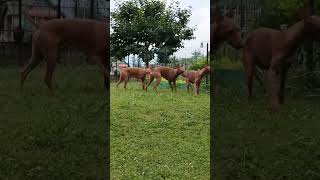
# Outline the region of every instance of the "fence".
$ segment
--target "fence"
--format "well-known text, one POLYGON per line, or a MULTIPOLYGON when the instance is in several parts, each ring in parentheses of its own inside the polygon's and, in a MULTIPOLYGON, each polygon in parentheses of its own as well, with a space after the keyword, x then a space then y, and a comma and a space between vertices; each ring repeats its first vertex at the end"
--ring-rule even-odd
MULTIPOLYGON (((110 5, 109 1, 103 0, 28 0, 9 0, 7 1, 0 1, 0 57, 1 55, 0 65, 20 64, 25 64, 28 59, 31 55, 32 26, 28 18, 32 18, 35 22, 58 18, 65 18, 69 19, 74 18, 82 18, 102 20, 107 19, 110 13, 110 5), (21 42, 19 39, 21 36, 21 42)), ((74 49, 66 47, 62 47, 60 50, 60 57, 62 58, 62 62, 75 64, 82 63, 90 63, 90 60, 80 52, 74 49)))

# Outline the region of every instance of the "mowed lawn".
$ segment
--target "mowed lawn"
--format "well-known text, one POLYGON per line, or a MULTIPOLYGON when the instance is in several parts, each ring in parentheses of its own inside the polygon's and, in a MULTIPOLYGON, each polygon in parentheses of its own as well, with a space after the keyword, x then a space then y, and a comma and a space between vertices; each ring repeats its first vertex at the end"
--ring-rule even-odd
POLYGON ((221 88, 216 90, 213 97, 214 105, 214 127, 215 147, 214 151, 215 165, 215 179, 228 180, 244 179, 249 180, 289 180, 293 179, 300 180, 313 180, 320 179, 320 96, 308 97, 300 95, 291 96, 287 96, 285 104, 277 110, 271 110, 269 103, 269 99, 258 90, 254 90, 255 97, 249 102, 248 102, 244 88, 221 88))
POLYGON ((65 66, 59 65, 54 73, 55 91, 55 95, 51 96, 43 81, 46 68, 42 65, 35 69, 25 83, 24 91, 21 95, 19 92, 19 75, 17 67, 0 68, 0 172, 0 179, 28 179, 32 180, 55 179, 103 179, 106 174, 105 162, 106 150, 106 94, 103 88, 103 84, 102 76, 96 66, 65 66))
POLYGON ((173 92, 167 88, 158 88, 160 95, 156 94, 152 87, 149 87, 148 92, 144 92, 139 84, 135 81, 128 82, 128 90, 125 91, 122 83, 117 90, 114 83, 111 84, 111 138, 111 179, 209 179, 210 169, 210 138, 209 134, 210 126, 210 112, 209 107, 210 97, 208 93, 203 93, 197 97, 187 93, 185 89, 179 89, 177 93, 173 92))

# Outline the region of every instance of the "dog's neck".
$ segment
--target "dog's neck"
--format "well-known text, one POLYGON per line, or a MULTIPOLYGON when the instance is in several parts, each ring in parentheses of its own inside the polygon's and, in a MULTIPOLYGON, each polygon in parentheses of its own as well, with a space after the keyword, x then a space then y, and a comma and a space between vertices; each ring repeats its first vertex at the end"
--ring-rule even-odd
POLYGON ((199 77, 202 78, 203 78, 204 75, 208 73, 207 68, 208 67, 205 67, 200 70, 199 71, 199 77))
POLYGON ((305 22, 302 20, 293 25, 286 30, 283 31, 286 41, 286 43, 285 43, 289 52, 294 52, 299 46, 306 38, 307 36, 308 30, 306 29, 305 22))

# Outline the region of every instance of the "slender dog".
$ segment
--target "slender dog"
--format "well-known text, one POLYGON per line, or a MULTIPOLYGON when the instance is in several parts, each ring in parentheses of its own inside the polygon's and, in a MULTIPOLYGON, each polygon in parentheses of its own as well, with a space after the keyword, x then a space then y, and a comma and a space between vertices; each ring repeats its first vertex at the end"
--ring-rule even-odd
MULTIPOLYGON (((233 21, 232 16, 233 18, 233 13, 229 12, 226 16, 222 15, 219 8, 213 6, 213 10, 211 12, 211 29, 214 29, 211 32, 213 46, 213 50, 218 49, 219 45, 225 42, 232 46, 233 48, 237 49, 241 49, 244 45, 243 41, 241 37, 241 31, 239 25, 238 25, 233 21)), ((259 76, 258 73, 258 69, 255 67, 253 72, 260 85, 265 88, 262 80, 259 76)))
POLYGON ((213 30, 211 32, 213 47, 216 49, 222 42, 226 42, 234 48, 237 49, 241 49, 243 46, 243 44, 241 36, 241 31, 239 25, 236 24, 233 20, 233 13, 228 13, 228 16, 224 16, 217 7, 214 7, 212 11, 211 12, 211 21, 210 25, 213 30))
POLYGON ((187 91, 189 94, 189 87, 190 87, 192 83, 193 85, 194 83, 195 87, 194 91, 195 95, 199 95, 199 90, 201 82, 205 74, 210 74, 210 66, 206 65, 200 70, 196 71, 186 71, 180 75, 184 76, 182 77, 185 77, 187 87, 187 91))
POLYGON ((77 48, 90 56, 97 57, 97 64, 100 68, 104 76, 104 85, 107 89, 109 85, 109 75, 107 67, 108 63, 109 51, 107 50, 109 46, 107 36, 109 32, 109 23, 95 20, 65 19, 54 19, 40 24, 36 24, 31 20, 36 29, 33 33, 32 42, 32 55, 28 64, 21 70, 21 78, 20 89, 22 90, 24 82, 28 75, 42 60, 46 60, 47 67, 44 81, 48 87, 51 93, 53 93, 52 88, 52 77, 57 61, 59 44, 64 43, 77 48))
POLYGON ((185 70, 184 68, 179 66, 173 69, 168 67, 160 66, 161 67, 154 68, 151 73, 150 76, 150 78, 147 86, 146 87, 146 91, 148 87, 151 84, 154 79, 156 79, 156 83, 154 85, 154 89, 159 95, 159 93, 157 90, 157 88, 161 81, 161 77, 165 78, 168 82, 170 86, 172 91, 173 91, 174 88, 176 93, 177 92, 176 85, 176 80, 180 74, 182 74, 185 70))
POLYGON ((151 74, 151 69, 147 68, 140 68, 132 67, 128 67, 126 68, 122 68, 121 71, 120 78, 116 86, 118 87, 123 81, 124 83, 124 87, 127 91, 127 84, 130 77, 134 77, 141 83, 143 90, 146 90, 145 85, 145 83, 144 83, 147 76, 151 74))
POLYGON ((252 97, 252 85, 254 70, 255 66, 268 71, 268 78, 270 83, 271 97, 271 106, 276 107, 284 103, 285 79, 286 81, 287 72, 292 62, 292 58, 290 58, 294 53, 297 48, 301 45, 304 40, 320 40, 320 16, 310 16, 286 29, 281 31, 268 28, 259 28, 249 34, 246 40, 243 53, 243 63, 247 77, 248 98, 252 97))

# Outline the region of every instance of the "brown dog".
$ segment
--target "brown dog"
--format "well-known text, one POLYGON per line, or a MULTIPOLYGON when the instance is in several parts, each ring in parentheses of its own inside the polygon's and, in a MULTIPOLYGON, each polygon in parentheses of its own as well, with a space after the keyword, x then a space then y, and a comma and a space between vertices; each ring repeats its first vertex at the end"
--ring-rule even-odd
POLYGON ((228 13, 228 16, 223 16, 220 11, 217 7, 214 7, 212 11, 211 12, 211 21, 210 25, 212 30, 211 32, 212 32, 211 36, 212 36, 211 40, 213 44, 214 49, 216 49, 222 42, 226 42, 230 45, 236 49, 239 49, 243 47, 243 44, 241 36, 241 31, 239 26, 233 21, 232 16, 233 18, 233 13, 228 13))
POLYGON ((116 86, 117 86, 118 89, 119 84, 121 84, 124 80, 124 88, 127 89, 127 85, 129 78, 130 77, 134 77, 141 83, 143 90, 146 90, 144 80, 145 82, 146 77, 151 74, 151 69, 147 68, 140 68, 132 67, 128 67, 126 68, 122 68, 121 71, 120 78, 116 86))
POLYGON ((290 58, 298 47, 301 45, 304 40, 320 40, 320 16, 310 16, 303 20, 298 22, 286 30, 280 31, 268 28, 259 28, 249 34, 246 40, 243 53, 243 63, 247 77, 247 86, 249 97, 250 98, 252 94, 252 86, 254 67, 257 66, 264 70, 268 70, 268 76, 271 87, 271 103, 273 107, 277 107, 280 104, 284 104, 284 97, 285 83, 287 72, 292 62, 292 58, 290 58))
POLYGON ((165 78, 168 82, 170 86, 172 91, 173 91, 174 88, 176 93, 177 92, 176 85, 176 80, 180 74, 182 74, 185 70, 184 68, 179 66, 173 69, 168 67, 160 66, 161 67, 154 68, 151 73, 150 76, 150 78, 147 86, 146 87, 146 91, 148 87, 151 84, 155 77, 156 81, 155 85, 154 83, 154 88, 157 93, 159 94, 159 92, 157 90, 157 88, 161 81, 161 77, 165 78))
POLYGON ((46 60, 47 64, 47 68, 45 78, 45 82, 52 94, 52 76, 57 62, 58 50, 60 44, 63 43, 75 47, 91 56, 97 57, 97 62, 104 76, 104 81, 105 87, 108 87, 109 81, 109 74, 106 67, 108 63, 107 37, 109 30, 109 23, 93 20, 87 20, 73 19, 69 20, 65 19, 55 19, 39 24, 33 23, 36 29, 33 33, 32 42, 32 55, 28 64, 23 69, 21 73, 21 82, 20 86, 22 91, 24 81, 27 76, 42 60, 46 60))
MULTIPOLYGON (((219 9, 217 7, 213 7, 212 11, 211 12, 211 29, 213 29, 211 36, 211 40, 214 45, 213 47, 213 51, 216 50, 221 43, 226 42, 234 48, 237 49, 241 49, 243 46, 243 42, 241 36, 241 31, 239 25, 238 25, 233 21, 232 16, 233 18, 233 13, 228 13, 227 15, 229 16, 223 16, 219 9)), ((255 67, 253 73, 256 78, 261 86, 264 87, 263 82, 259 76, 257 71, 259 70, 255 67)))
POLYGON ((199 92, 200 84, 205 74, 210 74, 210 66, 206 65, 200 70, 196 71, 186 71, 181 75, 186 78, 187 91, 189 94, 189 88, 193 83, 195 86, 195 94, 198 95, 199 95, 199 92))

